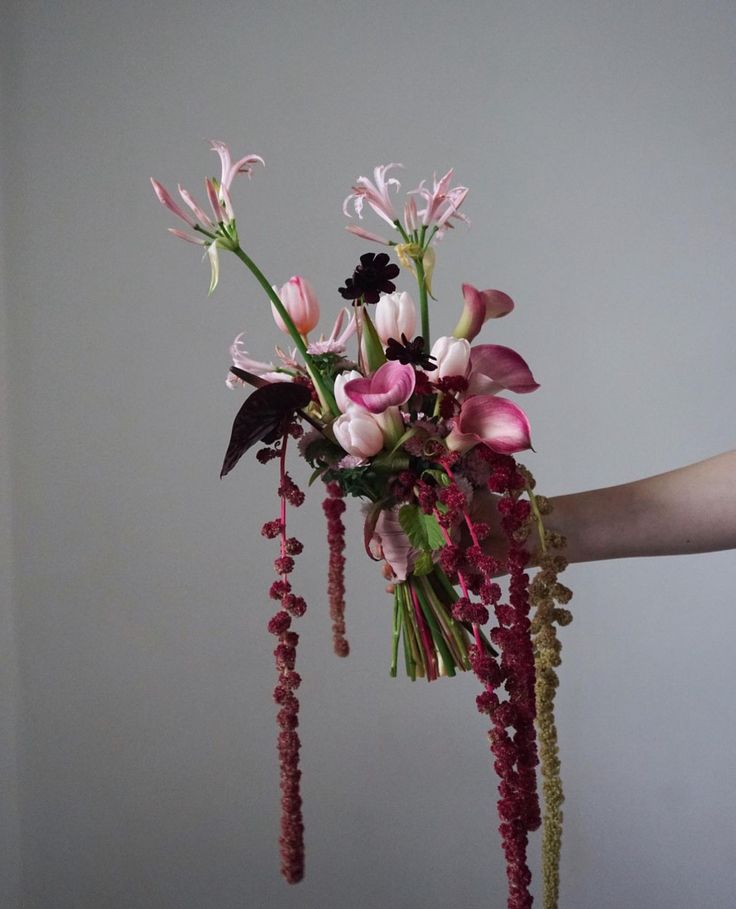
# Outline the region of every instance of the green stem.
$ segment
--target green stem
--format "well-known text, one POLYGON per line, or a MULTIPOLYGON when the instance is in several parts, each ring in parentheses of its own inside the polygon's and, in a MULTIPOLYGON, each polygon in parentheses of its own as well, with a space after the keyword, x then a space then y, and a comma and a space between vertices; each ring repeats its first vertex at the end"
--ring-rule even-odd
POLYGON ((260 284, 284 322, 294 343, 301 354, 323 404, 333 415, 337 415, 339 411, 332 390, 328 387, 310 355, 308 354, 306 345, 283 304, 264 275, 255 263, 239 245, 232 250, 235 254, 248 268, 260 284))
POLYGON ((430 347, 428 299, 423 263, 421 259, 415 259, 416 271, 419 293, 419 302, 421 321, 421 333, 424 340, 424 348, 429 353, 430 347))

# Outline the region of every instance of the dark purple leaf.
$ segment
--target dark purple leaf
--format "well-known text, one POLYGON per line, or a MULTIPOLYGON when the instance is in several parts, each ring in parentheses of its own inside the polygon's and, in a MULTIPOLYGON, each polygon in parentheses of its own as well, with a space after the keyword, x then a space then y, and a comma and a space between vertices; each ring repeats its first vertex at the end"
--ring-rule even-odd
POLYGON ((306 386, 290 382, 269 383, 253 391, 243 404, 234 421, 230 440, 221 471, 220 478, 228 474, 246 451, 256 442, 261 441, 271 444, 282 434, 288 421, 296 411, 308 405, 311 399, 311 393, 306 386))

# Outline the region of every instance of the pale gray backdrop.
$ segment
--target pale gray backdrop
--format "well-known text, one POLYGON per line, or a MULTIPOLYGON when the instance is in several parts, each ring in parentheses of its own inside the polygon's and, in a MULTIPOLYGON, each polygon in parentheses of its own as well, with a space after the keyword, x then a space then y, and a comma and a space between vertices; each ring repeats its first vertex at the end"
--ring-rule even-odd
MULTIPOLYGON (((736 9, 730 2, 386 2, 10 1, 3 12, 2 230, 0 552, 4 574, 0 633, 3 907, 34 909, 234 909, 238 907, 501 907, 505 899, 504 867, 496 832, 495 789, 473 677, 416 685, 387 675, 391 618, 376 568, 363 556, 357 507, 351 517, 348 629, 354 652, 347 662, 333 657, 323 592, 325 552, 319 496, 312 496, 296 522, 309 547, 296 577, 312 608, 300 625, 307 879, 294 889, 279 879, 272 642, 265 629, 273 547, 257 530, 275 511, 275 471, 246 462, 222 483, 217 474, 239 395, 223 387, 230 338, 246 329, 251 352, 266 357, 279 336, 257 289, 236 260, 224 258, 222 285, 211 301, 198 251, 166 236, 170 221, 151 193, 148 176, 197 189, 218 164, 203 140, 212 136, 265 156, 268 167, 234 190, 243 242, 276 283, 300 272, 314 282, 328 319, 339 303, 335 290, 366 246, 344 233, 340 206, 354 176, 387 161, 403 161, 407 187, 452 165, 471 191, 465 207, 474 224, 447 237, 436 274, 436 331, 449 331, 456 318, 460 282, 503 288, 517 300, 517 311, 483 336, 521 350, 543 387, 527 404, 537 452, 526 459, 546 493, 560 493, 654 474, 734 447, 736 129, 734 125, 736 9)), ((734 553, 573 567, 575 623, 565 631, 559 721, 566 792, 562 904, 567 909, 731 907, 736 889, 736 793, 734 553)))

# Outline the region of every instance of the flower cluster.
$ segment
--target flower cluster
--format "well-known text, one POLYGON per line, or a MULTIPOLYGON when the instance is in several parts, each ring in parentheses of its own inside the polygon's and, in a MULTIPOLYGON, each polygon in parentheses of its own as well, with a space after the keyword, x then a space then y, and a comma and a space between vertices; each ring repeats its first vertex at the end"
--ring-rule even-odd
POLYGON ((359 176, 342 206, 345 215, 361 219, 368 208, 393 232, 388 237, 351 222, 346 229, 360 239, 385 246, 388 251, 364 252, 334 295, 343 298, 330 331, 316 336, 322 311, 314 285, 300 274, 273 285, 241 246, 230 191, 236 174, 250 174, 262 158, 249 154, 234 161, 226 145, 212 141, 222 165, 221 178, 205 181, 212 214, 205 213, 181 186, 182 208, 159 182, 152 181, 158 200, 193 232, 172 231, 177 237, 205 246, 212 268, 211 290, 217 284, 219 250, 230 250, 252 273, 265 294, 276 328, 290 339, 267 360, 255 359, 245 348, 244 331, 233 340, 227 383, 232 390, 254 385, 236 418, 221 475, 227 474, 247 450, 261 440, 258 461, 279 460, 280 517, 263 524, 263 535, 281 543, 269 596, 280 604, 267 629, 279 639, 275 650, 282 800, 281 869, 290 883, 302 878, 304 855, 300 788, 296 651, 298 636, 291 626, 307 610, 305 600, 293 592, 290 578, 303 544, 286 534, 286 506, 301 506, 305 496, 286 470, 287 439, 298 438, 299 453, 326 488, 323 510, 327 520, 329 608, 335 653, 348 655, 345 621, 345 497, 357 497, 365 502, 364 546, 370 557, 381 563, 393 602, 391 676, 402 661, 408 678, 433 680, 472 670, 483 687, 476 705, 491 721, 490 742, 499 784, 499 828, 507 863, 510 909, 531 906, 528 837, 542 823, 535 771, 541 757, 544 797, 543 854, 546 909, 556 906, 561 828, 559 761, 552 708, 560 648, 553 626, 567 624, 569 591, 557 582, 561 541, 542 525, 549 504, 533 493, 533 477, 514 457, 531 448, 531 423, 513 396, 532 393, 539 387, 526 360, 509 346, 475 342, 485 323, 511 314, 515 304, 505 292, 462 284, 458 293, 456 321, 452 332, 430 339, 430 302, 439 244, 458 223, 470 223, 462 210, 469 189, 454 183, 453 171, 420 183, 401 200, 396 163, 376 167, 371 178, 359 176), (541 542, 541 572, 530 580, 529 568, 536 558, 529 541, 534 526, 541 542), (403 275, 415 283, 413 294, 397 286, 403 275))

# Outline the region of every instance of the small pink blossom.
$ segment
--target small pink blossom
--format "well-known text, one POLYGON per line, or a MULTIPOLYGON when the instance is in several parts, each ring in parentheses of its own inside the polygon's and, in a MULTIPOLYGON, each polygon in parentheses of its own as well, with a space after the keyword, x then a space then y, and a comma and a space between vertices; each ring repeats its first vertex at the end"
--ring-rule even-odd
POLYGON ((416 377, 413 366, 395 361, 388 361, 378 368, 371 377, 354 379, 344 386, 344 391, 347 398, 374 414, 381 414, 390 407, 406 403, 414 392, 416 377))
POLYGON ((391 186, 395 187, 395 191, 399 191, 400 183, 395 177, 387 178, 386 175, 390 169, 403 166, 392 162, 391 164, 378 166, 374 169, 374 181, 362 176, 357 178, 351 194, 347 196, 343 204, 343 213, 349 216, 348 205, 352 199, 355 213, 361 218, 364 201, 368 203, 375 213, 393 227, 397 219, 390 196, 391 186))
POLYGON ((510 454, 531 448, 530 427, 526 414, 516 405, 510 401, 496 396, 477 395, 466 399, 463 403, 454 427, 446 439, 447 447, 453 451, 467 451, 475 445, 481 443, 501 454, 510 454))
POLYGON ((357 329, 355 313, 349 315, 347 308, 342 308, 339 313, 330 336, 326 340, 323 335, 319 341, 310 343, 307 350, 310 355, 334 354, 340 356, 345 354, 348 340, 355 334, 357 329), (347 326, 343 329, 344 318, 348 318, 347 326))
MULTIPOLYGON (((294 276, 280 288, 274 287, 274 289, 292 320, 299 334, 306 335, 317 325, 320 315, 319 304, 315 293, 311 285, 304 277, 294 276)), ((274 320, 281 331, 288 334, 289 329, 274 305, 271 304, 274 320)))
MULTIPOLYGON (((268 363, 251 358, 243 345, 244 331, 235 338, 230 348, 230 353, 233 365, 243 370, 251 373, 269 382, 279 381, 283 382, 292 381, 294 377, 289 373, 278 370, 272 361, 268 363)), ((243 387, 245 382, 229 371, 225 381, 228 387, 232 389, 243 387)))

